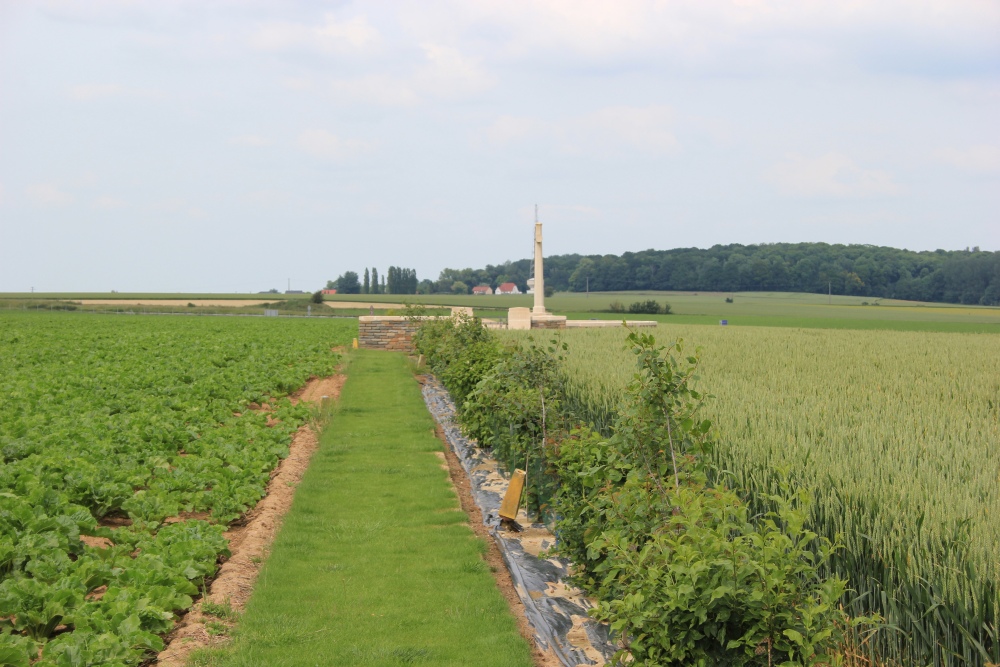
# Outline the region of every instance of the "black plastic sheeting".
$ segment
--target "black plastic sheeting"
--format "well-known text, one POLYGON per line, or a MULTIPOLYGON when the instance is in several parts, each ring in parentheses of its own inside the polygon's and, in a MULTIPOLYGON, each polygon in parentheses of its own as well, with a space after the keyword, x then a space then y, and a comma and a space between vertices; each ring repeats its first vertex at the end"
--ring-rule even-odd
MULTIPOLYGON (((454 420, 455 407, 447 391, 435 378, 428 376, 423 388, 424 400, 469 477, 472 494, 482 513, 484 522, 497 542, 525 609, 526 617, 533 629, 537 643, 543 650, 550 649, 566 667, 601 664, 611 658, 616 649, 609 641, 608 627, 587 617, 587 610, 591 605, 582 594, 567 597, 552 595, 553 591, 564 590, 570 563, 564 559, 543 559, 525 551, 518 533, 501 530, 498 512, 507 481, 497 473, 496 462, 463 435, 454 420), (603 661, 597 660, 596 655, 602 656, 603 661)), ((544 524, 534 524, 530 528, 534 534, 545 529, 544 524)))

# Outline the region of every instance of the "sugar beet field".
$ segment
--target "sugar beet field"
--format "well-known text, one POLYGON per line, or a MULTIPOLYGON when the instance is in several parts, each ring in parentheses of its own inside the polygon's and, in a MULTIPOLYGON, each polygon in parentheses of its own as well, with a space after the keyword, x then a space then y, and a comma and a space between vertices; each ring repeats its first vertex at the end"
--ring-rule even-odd
MULTIPOLYGON (((983 645, 997 648, 1000 565, 1000 335, 745 327, 740 329, 692 325, 660 326, 656 335, 662 343, 682 337, 689 352, 702 347, 701 388, 713 395, 706 408, 718 435, 717 461, 751 497, 773 492, 782 473, 813 491, 812 521, 818 532, 844 541, 834 568, 850 580, 852 611, 876 610, 886 618, 886 626, 875 637, 877 655, 904 664, 980 664, 997 660, 983 655, 983 645)), ((606 429, 635 364, 623 347, 623 330, 571 330, 560 334, 570 347, 566 364, 572 397, 580 414, 606 429)))
POLYGON ((149 318, 6 313, 0 323, 0 665, 130 665, 163 648, 162 638, 216 570, 218 558, 227 552, 224 527, 258 502, 264 493, 272 469, 286 455, 293 434, 310 416, 310 409, 287 398, 312 375, 331 375, 338 357, 330 348, 349 342, 357 329, 353 321, 204 318, 149 318), (267 401, 271 412, 255 410, 267 401))

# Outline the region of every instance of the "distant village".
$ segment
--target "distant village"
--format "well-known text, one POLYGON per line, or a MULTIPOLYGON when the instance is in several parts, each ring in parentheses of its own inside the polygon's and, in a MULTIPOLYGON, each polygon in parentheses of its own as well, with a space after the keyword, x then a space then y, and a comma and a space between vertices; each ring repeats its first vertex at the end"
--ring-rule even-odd
MULTIPOLYGON (((516 284, 512 282, 506 282, 499 285, 495 291, 488 285, 479 285, 472 288, 472 295, 514 295, 523 293, 518 288, 516 284)), ((533 294, 533 290, 529 288, 526 293, 533 294)))

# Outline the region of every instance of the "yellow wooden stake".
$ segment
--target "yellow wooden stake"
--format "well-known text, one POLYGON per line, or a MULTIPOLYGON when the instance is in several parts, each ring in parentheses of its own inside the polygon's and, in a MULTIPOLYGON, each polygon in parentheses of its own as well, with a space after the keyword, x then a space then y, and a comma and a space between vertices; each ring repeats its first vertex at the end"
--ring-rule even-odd
POLYGON ((353 349, 358 349, 358 339, 354 337, 352 345, 353 349))
POLYGON ((525 470, 516 469, 512 476, 507 490, 503 499, 498 513, 500 517, 512 520, 516 520, 526 476, 525 470))

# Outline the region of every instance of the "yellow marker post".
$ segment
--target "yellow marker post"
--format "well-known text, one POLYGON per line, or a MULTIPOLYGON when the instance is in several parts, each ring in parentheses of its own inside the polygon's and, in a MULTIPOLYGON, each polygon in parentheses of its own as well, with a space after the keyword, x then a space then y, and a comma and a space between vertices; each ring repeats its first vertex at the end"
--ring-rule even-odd
POLYGON ((507 490, 503 499, 498 513, 500 517, 511 520, 515 520, 519 509, 520 501, 526 477, 526 472, 520 469, 516 469, 512 476, 507 490))
POLYGON ((354 337, 352 345, 353 349, 358 349, 358 339, 354 337))

